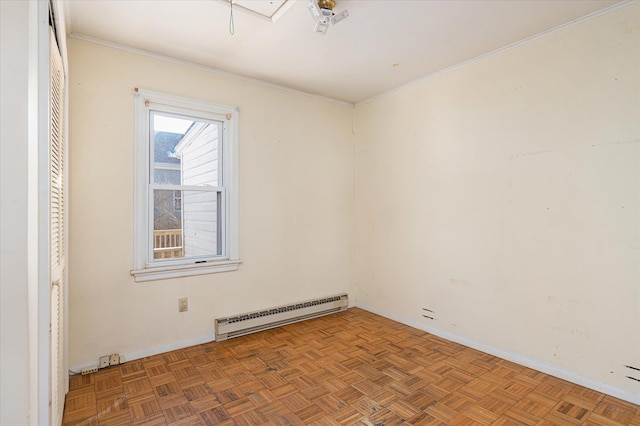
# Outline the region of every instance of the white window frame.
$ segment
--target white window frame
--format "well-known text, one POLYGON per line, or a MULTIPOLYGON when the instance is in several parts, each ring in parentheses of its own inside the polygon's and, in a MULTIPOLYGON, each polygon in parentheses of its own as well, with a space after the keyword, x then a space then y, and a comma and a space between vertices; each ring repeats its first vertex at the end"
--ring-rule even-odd
POLYGON ((237 108, 140 89, 135 89, 135 117, 134 224, 134 267, 130 272, 136 282, 140 282, 231 271, 237 270, 241 261, 239 257, 238 206, 238 130, 239 111, 237 108), (184 115, 205 120, 223 120, 222 163, 223 200, 222 205, 222 255, 195 259, 154 260, 151 254, 152 234, 152 192, 150 180, 150 111, 163 113, 184 115))

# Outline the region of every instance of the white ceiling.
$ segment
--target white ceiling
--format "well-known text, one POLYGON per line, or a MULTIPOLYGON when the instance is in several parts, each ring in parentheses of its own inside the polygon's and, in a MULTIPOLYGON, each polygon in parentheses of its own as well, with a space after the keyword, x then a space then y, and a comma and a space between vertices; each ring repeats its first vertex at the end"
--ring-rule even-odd
POLYGON ((336 14, 348 8, 349 18, 330 28, 325 36, 313 33, 314 24, 303 0, 238 0, 234 10, 235 35, 229 33, 230 8, 228 0, 122 0, 70 0, 67 5, 67 31, 74 35, 96 39, 158 54, 302 91, 352 103, 359 102, 384 92, 568 23, 617 4, 618 0, 470 0, 429 1, 425 0, 336 0, 336 14), (285 2, 274 23, 268 18, 285 2), (266 16, 246 12, 240 6, 251 8, 266 16))

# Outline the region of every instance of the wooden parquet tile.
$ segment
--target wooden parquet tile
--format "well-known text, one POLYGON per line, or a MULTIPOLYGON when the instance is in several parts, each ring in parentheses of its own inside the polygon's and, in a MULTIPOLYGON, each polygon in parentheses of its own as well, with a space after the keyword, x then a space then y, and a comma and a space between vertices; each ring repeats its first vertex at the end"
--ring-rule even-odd
POLYGON ((70 379, 70 390, 66 398, 63 425, 123 425, 157 426, 166 425, 314 425, 318 426, 361 425, 377 426, 408 425, 546 425, 640 426, 640 407, 403 325, 354 307, 344 312, 218 343, 214 342, 133 361, 86 376, 75 376, 70 379))

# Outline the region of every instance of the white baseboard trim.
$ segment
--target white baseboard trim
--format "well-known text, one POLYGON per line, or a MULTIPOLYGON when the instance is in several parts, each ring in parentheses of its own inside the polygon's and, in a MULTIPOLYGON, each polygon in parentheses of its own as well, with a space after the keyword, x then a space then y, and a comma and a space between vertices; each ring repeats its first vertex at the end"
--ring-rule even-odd
POLYGON ((388 314, 377 309, 355 301, 351 306, 356 307, 440 337, 486 353, 544 373, 609 395, 632 403, 640 405, 640 395, 584 377, 575 373, 544 362, 515 353, 502 350, 466 337, 457 335, 421 324, 403 317, 388 314))
MULTIPOLYGON (((174 343, 166 344, 124 354, 120 354, 121 363, 135 360, 171 351, 201 344, 215 341, 215 334, 210 334, 189 339, 174 343)), ((97 361, 88 363, 71 366, 69 371, 73 374, 81 374, 82 369, 96 366, 99 363, 97 361)))

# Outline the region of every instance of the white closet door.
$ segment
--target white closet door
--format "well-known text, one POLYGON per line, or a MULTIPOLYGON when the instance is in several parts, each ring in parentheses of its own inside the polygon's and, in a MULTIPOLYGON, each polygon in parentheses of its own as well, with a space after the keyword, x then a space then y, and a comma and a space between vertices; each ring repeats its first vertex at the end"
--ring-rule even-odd
POLYGON ((66 168, 65 126, 64 113, 65 78, 62 60, 53 31, 49 34, 51 42, 50 103, 50 226, 51 309, 50 325, 51 329, 51 408, 50 417, 53 425, 60 425, 62 421, 67 374, 64 349, 65 330, 64 317, 66 284, 64 279, 66 259, 65 236, 66 194, 65 182, 66 168))

